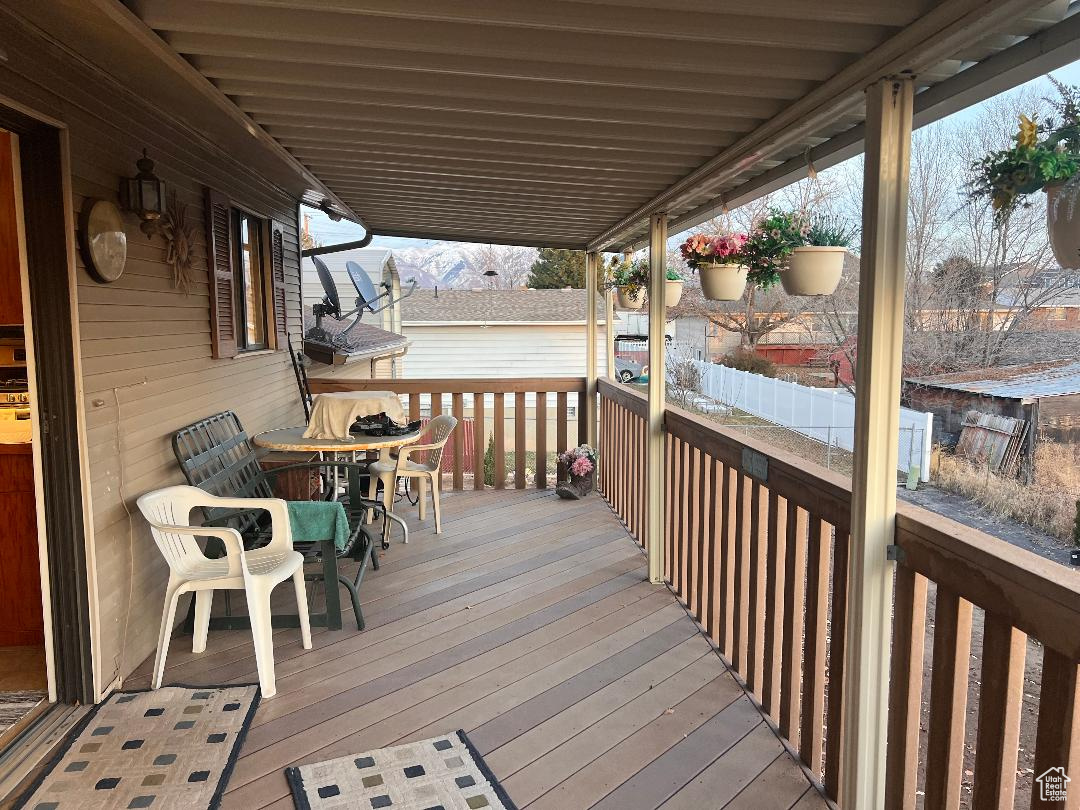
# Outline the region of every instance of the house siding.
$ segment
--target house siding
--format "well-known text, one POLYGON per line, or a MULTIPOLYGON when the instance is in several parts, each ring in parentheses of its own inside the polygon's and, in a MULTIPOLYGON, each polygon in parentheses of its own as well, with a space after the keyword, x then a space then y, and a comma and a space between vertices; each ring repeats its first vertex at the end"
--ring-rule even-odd
POLYGON ((203 211, 204 186, 211 186, 228 194, 235 203, 286 224, 285 245, 289 325, 294 335, 301 332, 299 259, 296 228, 297 200, 202 138, 5 14, 3 19, 7 60, 0 63, 0 104, 8 100, 63 123, 68 129, 73 211, 79 212, 88 196, 116 200, 119 178, 133 174, 135 161, 146 147, 169 191, 176 193, 194 230, 194 283, 186 294, 173 288, 163 240, 144 237, 133 218, 128 217, 128 260, 123 278, 107 286, 91 280, 78 256, 77 289, 88 473, 93 521, 88 554, 97 595, 93 636, 95 684, 99 695, 154 651, 168 571, 136 509, 135 498, 150 489, 182 482, 170 444, 173 431, 219 410, 236 410, 248 432, 301 422, 302 415, 287 352, 277 351, 220 361, 212 359, 203 211))
MULTIPOLYGON (((407 378, 457 378, 478 377, 496 378, 585 376, 585 327, 582 322, 555 325, 523 324, 461 325, 411 324, 405 320, 402 332, 411 344, 400 376, 407 378)), ((606 374, 604 327, 601 322, 597 335, 597 352, 598 374, 606 374)))

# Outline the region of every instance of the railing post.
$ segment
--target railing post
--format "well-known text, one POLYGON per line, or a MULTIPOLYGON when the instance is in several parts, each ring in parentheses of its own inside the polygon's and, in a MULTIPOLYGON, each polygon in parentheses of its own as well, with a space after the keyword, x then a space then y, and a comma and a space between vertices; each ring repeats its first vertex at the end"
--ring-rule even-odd
POLYGON ((591 251, 586 253, 585 271, 586 281, 586 377, 585 408, 579 408, 579 417, 586 419, 586 444, 596 447, 597 422, 597 292, 599 253, 591 251))
POLYGON ((664 494, 664 440, 663 423, 666 394, 665 390, 666 318, 665 291, 667 226, 667 214, 655 214, 650 217, 650 249, 649 316, 648 324, 649 346, 648 400, 649 404, 646 479, 646 534, 650 581, 658 584, 664 582, 663 533, 665 511, 664 494))
POLYGON ((911 77, 882 79, 866 91, 867 109, 856 381, 855 444, 851 528, 850 576, 848 585, 847 654, 842 753, 841 807, 853 809, 885 807, 887 722, 892 618, 893 563, 887 561, 887 550, 895 535, 897 446, 903 329, 905 254, 913 90, 911 77))

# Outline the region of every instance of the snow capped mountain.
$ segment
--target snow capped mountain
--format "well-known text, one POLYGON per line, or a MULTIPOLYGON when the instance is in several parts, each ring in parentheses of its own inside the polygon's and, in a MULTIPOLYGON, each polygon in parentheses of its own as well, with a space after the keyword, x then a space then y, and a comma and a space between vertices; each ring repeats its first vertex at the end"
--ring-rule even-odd
POLYGON ((483 275, 486 270, 495 270, 498 274, 498 286, 504 288, 521 286, 536 255, 535 249, 460 242, 393 239, 375 238, 373 246, 391 248, 401 280, 415 278, 421 288, 436 287, 462 289, 488 288, 491 280, 483 275))

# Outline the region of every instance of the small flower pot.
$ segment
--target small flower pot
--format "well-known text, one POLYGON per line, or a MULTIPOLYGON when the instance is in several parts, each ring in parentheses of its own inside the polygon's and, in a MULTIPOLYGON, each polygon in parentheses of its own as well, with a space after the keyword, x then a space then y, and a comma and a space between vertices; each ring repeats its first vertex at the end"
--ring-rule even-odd
POLYGON ((681 299, 684 286, 684 281, 667 279, 665 282, 665 307, 669 309, 677 306, 681 299))
POLYGON ((1045 190, 1047 194, 1047 228, 1050 242, 1055 258, 1061 267, 1068 269, 1080 269, 1080 185, 1074 182, 1069 190, 1063 190, 1063 184, 1048 185, 1045 190))
POLYGON ((699 267, 702 291, 705 298, 710 300, 733 301, 741 299, 745 289, 747 281, 748 268, 744 266, 731 264, 712 263, 699 267))
POLYGON ((645 295, 645 288, 639 288, 635 291, 631 293, 629 288, 621 287, 616 289, 617 304, 620 309, 625 310, 639 310, 643 307, 645 295))
POLYGON ((788 268, 780 274, 783 287, 790 296, 819 296, 832 294, 838 286, 842 276, 846 248, 833 246, 803 246, 795 249, 790 258, 788 268))

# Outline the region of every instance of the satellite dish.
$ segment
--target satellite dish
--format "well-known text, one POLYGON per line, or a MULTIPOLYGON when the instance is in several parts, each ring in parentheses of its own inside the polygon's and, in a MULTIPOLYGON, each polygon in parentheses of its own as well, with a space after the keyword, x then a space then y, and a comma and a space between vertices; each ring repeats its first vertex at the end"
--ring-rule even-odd
POLYGON ((324 313, 338 320, 342 318, 340 300, 334 280, 329 270, 323 261, 318 256, 312 256, 319 280, 323 288, 325 299, 325 306, 324 313))
POLYGON ((346 261, 346 270, 358 294, 357 309, 366 308, 375 313, 375 303, 380 297, 372 280, 359 264, 353 261, 346 261))

